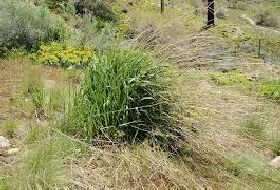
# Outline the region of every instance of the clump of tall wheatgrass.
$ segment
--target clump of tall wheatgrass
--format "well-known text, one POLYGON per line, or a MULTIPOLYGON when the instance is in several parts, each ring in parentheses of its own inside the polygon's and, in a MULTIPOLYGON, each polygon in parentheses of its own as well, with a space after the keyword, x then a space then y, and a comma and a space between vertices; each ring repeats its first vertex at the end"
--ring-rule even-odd
MULTIPOLYGON (((170 133, 170 123, 168 116, 171 109, 171 103, 170 99, 165 92, 169 85, 166 81, 165 75, 166 67, 161 63, 153 58, 149 55, 140 50, 118 49, 107 52, 99 56, 89 67, 86 72, 85 81, 80 90, 76 95, 72 107, 68 113, 66 113, 65 120, 61 126, 63 131, 67 133, 88 141, 96 139, 132 142, 142 141, 148 137, 155 136, 154 134, 162 134, 170 133)), ((160 136, 161 141, 166 137, 160 136)))

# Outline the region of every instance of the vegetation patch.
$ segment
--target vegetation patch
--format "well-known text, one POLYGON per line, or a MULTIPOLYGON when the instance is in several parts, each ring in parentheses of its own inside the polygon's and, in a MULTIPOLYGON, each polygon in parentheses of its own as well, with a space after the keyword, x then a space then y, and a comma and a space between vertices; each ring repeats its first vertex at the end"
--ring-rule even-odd
POLYGON ((271 27, 275 27, 279 25, 278 19, 269 12, 271 11, 260 11, 257 16, 257 19, 256 24, 258 25, 271 27))
POLYGON ((15 131, 18 127, 16 122, 12 120, 10 120, 6 122, 5 123, 3 127, 3 130, 5 135, 10 138, 14 136, 15 135, 15 131))
POLYGON ((0 56, 4 57, 9 49, 23 47, 29 50, 33 48, 37 48, 41 42, 60 40, 65 37, 66 31, 64 25, 62 21, 51 15, 50 11, 43 6, 36 6, 32 4, 25 1, 17 0, 4 0, 0 2, 0 10, 1 14, 0 21, 0 56))
POLYGON ((279 172, 276 170, 267 166, 265 162, 265 161, 258 157, 247 154, 242 153, 238 153, 240 154, 231 155, 226 162, 225 165, 228 171, 239 178, 238 184, 233 184, 233 186, 231 186, 231 189, 243 189, 247 186, 253 187, 255 189, 278 189, 280 184, 276 182, 279 177, 279 172))
POLYGON ((219 85, 231 86, 234 85, 241 85, 245 86, 250 84, 250 81, 243 75, 239 73, 231 71, 231 72, 224 73, 220 72, 212 73, 211 76, 212 80, 219 85))
POLYGON ((230 159, 225 165, 228 171, 236 176, 243 177, 245 177, 249 175, 253 175, 256 171, 258 174, 257 170, 259 170, 263 167, 263 163, 259 160, 249 155, 245 154, 238 154, 240 155, 231 156, 230 159))
POLYGON ((167 140, 172 137, 172 131, 176 131, 175 127, 171 127, 169 116, 171 109, 171 100, 167 92, 168 88, 167 80, 168 76, 165 76, 165 68, 159 63, 147 54, 139 50, 117 49, 119 50, 112 50, 105 54, 99 56, 96 62, 91 64, 87 71, 85 78, 85 82, 80 91, 75 98, 73 107, 67 115, 61 129, 66 132, 83 139, 90 141, 96 138, 111 140, 125 140, 130 142, 141 141, 157 132, 161 140, 167 140), (170 137, 166 137, 167 132, 170 137))
POLYGON ((272 143, 272 151, 276 156, 280 156, 280 139, 275 139, 272 143))
POLYGON ((35 60, 40 63, 56 66, 68 67, 72 65, 79 66, 86 66, 91 60, 94 54, 92 48, 85 46, 79 47, 67 46, 56 43, 52 43, 48 45, 41 45, 39 51, 31 57, 35 60))
POLYGON ((278 80, 274 80, 263 82, 260 86, 260 91, 261 95, 262 95, 271 99, 278 101, 280 101, 280 79, 276 79, 278 80))
POLYGON ((255 118, 251 118, 249 119, 248 119, 241 124, 241 129, 240 129, 242 134, 244 135, 244 134, 248 136, 248 137, 261 138, 264 136, 265 132, 265 125, 261 122, 259 121, 255 118))
MULTIPOLYGON (((14 171, 5 177, 2 181, 3 186, 9 189, 16 189, 20 188, 27 189, 51 189, 59 187, 65 187, 70 181, 70 172, 66 165, 67 159, 75 155, 79 154, 80 151, 75 151, 78 149, 81 150, 82 146, 77 143, 74 143, 67 139, 62 137, 54 136, 53 137, 44 139, 39 139, 42 140, 35 145, 37 146, 30 146, 28 150, 22 154, 20 158, 20 162, 14 165, 14 171)), ((0 185, 1 188, 1 182, 0 185)))
POLYGON ((89 12, 93 15, 94 15, 98 18, 105 21, 116 21, 117 19, 117 17, 115 13, 111 10, 109 5, 105 1, 93 0, 79 0, 75 2, 75 8, 76 14, 83 15, 87 12, 89 12))

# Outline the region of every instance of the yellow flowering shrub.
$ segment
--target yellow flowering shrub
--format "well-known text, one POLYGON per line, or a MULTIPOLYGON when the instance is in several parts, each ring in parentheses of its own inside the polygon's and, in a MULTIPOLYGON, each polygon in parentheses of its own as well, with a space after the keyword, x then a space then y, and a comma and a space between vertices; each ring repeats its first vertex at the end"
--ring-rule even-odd
POLYGON ((40 63, 52 65, 59 66, 67 67, 73 65, 77 65, 84 66, 88 64, 94 55, 92 48, 84 46, 82 47, 65 46, 57 43, 52 43, 48 45, 41 45, 39 50, 34 58, 36 59, 35 61, 40 63))

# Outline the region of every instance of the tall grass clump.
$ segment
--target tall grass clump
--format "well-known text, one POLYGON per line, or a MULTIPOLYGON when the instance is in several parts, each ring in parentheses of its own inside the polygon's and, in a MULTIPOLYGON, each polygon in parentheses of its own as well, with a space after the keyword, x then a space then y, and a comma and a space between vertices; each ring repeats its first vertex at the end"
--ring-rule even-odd
POLYGON ((6 136, 10 138, 14 136, 15 135, 15 131, 17 128, 18 127, 16 122, 12 120, 8 120, 3 126, 3 131, 6 136))
POLYGON ((23 47, 29 50, 38 47, 40 42, 53 41, 62 39, 65 35, 65 28, 62 21, 51 15, 50 11, 46 7, 42 6, 36 6, 30 2, 19 0, 1 0, 0 3, 0 56, 4 56, 9 49, 23 47))
POLYGON ((171 131, 168 115, 171 109, 171 103, 170 99, 166 94, 169 84, 164 80, 165 68, 159 63, 147 54, 139 50, 117 49, 119 50, 111 50, 107 53, 99 56, 96 60, 88 69, 85 77, 85 81, 80 91, 76 95, 71 111, 68 113, 62 126, 62 130, 73 135, 79 136, 81 138, 90 141, 96 138, 110 140, 124 140, 129 142, 140 141, 153 134, 157 131, 161 140, 165 138, 159 134, 164 134, 171 131))
MULTIPOLYGON (((63 137, 57 136, 41 139, 35 144, 29 145, 27 149, 21 154, 19 158, 19 162, 15 163, 8 174, 4 178, 2 186, 8 189, 62 189, 67 186, 71 189, 70 181, 70 170, 67 164, 69 164, 70 160, 76 157, 80 156, 80 153, 84 146, 73 142, 63 137)), ((1 181, 0 186, 1 188, 1 181)))
POLYGON ((241 126, 241 130, 240 132, 244 135, 248 137, 251 137, 259 139, 259 138, 263 138, 265 134, 265 124, 258 120, 254 118, 249 118, 244 121, 241 126))

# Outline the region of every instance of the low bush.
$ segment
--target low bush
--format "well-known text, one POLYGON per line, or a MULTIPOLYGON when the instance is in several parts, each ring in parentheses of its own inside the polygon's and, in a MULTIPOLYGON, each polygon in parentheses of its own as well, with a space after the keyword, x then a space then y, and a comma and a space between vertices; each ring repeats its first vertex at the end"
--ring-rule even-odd
POLYGON ((36 6, 28 2, 19 0, 1 0, 0 5, 0 56, 4 56, 7 51, 12 48, 24 47, 29 50, 37 47, 42 42, 53 41, 62 39, 65 35, 65 28, 62 22, 51 15, 47 8, 43 6, 36 6))
POLYGON ((109 5, 104 1, 98 0, 78 0, 75 4, 75 6, 76 14, 83 15, 87 12, 88 12, 100 19, 104 20, 105 21, 116 21, 117 19, 116 14, 111 10, 109 5))
POLYGON ((268 11, 260 11, 257 16, 257 19, 256 24, 259 25, 263 26, 274 27, 278 26, 279 23, 277 18, 275 16, 271 15, 272 14, 268 11))
POLYGON ((52 10, 59 12, 61 12, 69 1, 70 0, 44 0, 45 4, 52 10))
POLYGON ((165 72, 162 65, 148 55, 138 50, 131 50, 111 50, 104 55, 100 55, 94 64, 93 62, 88 69, 85 78, 85 82, 75 98, 72 108, 66 116, 61 128, 65 132, 89 141, 97 138, 108 140, 124 140, 129 142, 142 141, 147 137, 157 133, 161 141, 176 136, 176 134, 170 135, 175 131, 175 127, 170 127, 169 113, 171 109, 171 102, 169 97, 164 93, 168 88, 168 83, 164 81, 163 77, 165 72), (168 133, 168 137, 164 136, 168 133))
POLYGON ((225 14, 225 10, 219 10, 218 12, 217 10, 216 17, 219 19, 226 19, 227 17, 226 12, 225 14))
POLYGON ((38 52, 31 57, 36 61, 36 62, 46 64, 57 66, 68 67, 72 65, 83 66, 87 65, 89 63, 93 56, 93 50, 89 47, 85 46, 81 47, 75 47, 71 46, 61 45, 57 43, 52 43, 48 45, 41 45, 38 52))
POLYGON ((82 46, 89 46, 93 47, 102 51, 110 49, 110 48, 116 44, 118 44, 119 46, 118 39, 117 28, 111 24, 97 19, 92 14, 88 13, 85 13, 82 18, 78 20, 77 24, 75 26, 77 30, 76 31, 75 35, 72 35, 72 37, 68 43, 71 44, 76 44, 82 46))

